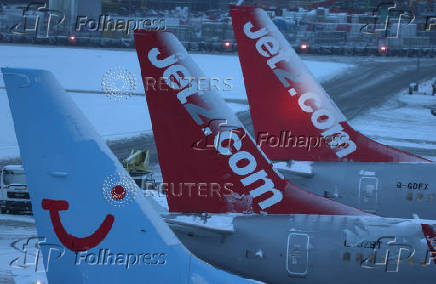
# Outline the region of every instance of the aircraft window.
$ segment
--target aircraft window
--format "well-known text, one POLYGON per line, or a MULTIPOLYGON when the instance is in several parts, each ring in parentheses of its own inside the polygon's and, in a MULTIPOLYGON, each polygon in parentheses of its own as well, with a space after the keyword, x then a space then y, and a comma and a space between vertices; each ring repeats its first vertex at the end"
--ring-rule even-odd
POLYGON ((408 193, 406 197, 406 198, 408 201, 412 201, 413 199, 413 194, 412 193, 408 193))
POLYGON ((430 202, 434 202, 435 196, 434 192, 433 194, 429 194, 428 197, 428 201, 430 202))
POLYGON ((343 262, 350 262, 351 256, 349 252, 347 252, 343 254, 343 262))
POLYGON ((417 195, 417 199, 418 201, 422 201, 424 196, 423 193, 418 193, 417 195))

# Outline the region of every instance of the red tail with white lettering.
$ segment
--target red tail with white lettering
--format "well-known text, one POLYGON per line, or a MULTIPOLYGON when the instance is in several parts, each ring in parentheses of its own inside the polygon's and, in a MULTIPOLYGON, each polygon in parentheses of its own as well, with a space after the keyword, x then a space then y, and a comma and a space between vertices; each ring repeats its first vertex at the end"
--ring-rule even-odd
POLYGON ((256 134, 256 142, 272 160, 336 161, 387 162, 394 162, 429 161, 425 159, 376 142, 356 131, 348 124, 344 116, 321 86, 314 79, 306 67, 281 33, 262 9, 244 6, 233 6, 231 10, 232 22, 238 48, 252 120, 256 134))
POLYGON ((265 212, 279 214, 297 213, 361 215, 362 211, 331 201, 298 188, 279 176, 273 169, 271 163, 247 134, 241 124, 219 95, 210 90, 200 90, 197 83, 198 77, 206 78, 192 60, 183 47, 170 32, 157 32, 135 31, 135 42, 141 68, 146 97, 153 128, 164 183, 168 185, 167 199, 171 212, 199 212, 222 213, 226 212, 251 213, 265 212))

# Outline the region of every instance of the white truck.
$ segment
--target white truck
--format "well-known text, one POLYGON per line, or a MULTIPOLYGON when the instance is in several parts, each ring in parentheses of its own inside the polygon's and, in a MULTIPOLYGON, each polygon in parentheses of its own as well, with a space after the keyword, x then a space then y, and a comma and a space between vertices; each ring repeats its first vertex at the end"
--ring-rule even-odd
POLYGON ((13 213, 32 214, 32 208, 28 191, 27 186, 25 174, 23 166, 19 165, 8 165, 3 167, 1 171, 0 182, 0 207, 1 213, 13 213))

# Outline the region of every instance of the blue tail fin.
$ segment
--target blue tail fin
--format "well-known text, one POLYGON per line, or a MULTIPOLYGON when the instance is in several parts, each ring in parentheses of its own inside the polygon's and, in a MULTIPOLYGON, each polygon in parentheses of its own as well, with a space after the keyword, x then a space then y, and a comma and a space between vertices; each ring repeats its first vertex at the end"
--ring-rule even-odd
POLYGON ((44 241, 39 244, 42 250, 49 283, 133 283, 145 281, 151 283, 193 283, 197 279, 207 282, 221 283, 225 282, 232 283, 244 280, 216 269, 196 259, 182 246, 172 232, 154 211, 112 153, 68 95, 64 91, 50 72, 38 70, 2 68, 3 74, 22 158, 26 173, 38 234, 44 241))

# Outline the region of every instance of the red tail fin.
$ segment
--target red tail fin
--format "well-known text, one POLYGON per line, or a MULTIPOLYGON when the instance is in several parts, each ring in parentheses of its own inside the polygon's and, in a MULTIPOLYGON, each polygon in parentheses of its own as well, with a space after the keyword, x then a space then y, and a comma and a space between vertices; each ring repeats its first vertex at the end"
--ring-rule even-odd
POLYGON ((135 31, 135 42, 141 67, 144 86, 161 168, 164 182, 169 184, 167 197, 171 212, 209 212, 213 213, 236 212, 263 212, 280 214, 295 213, 334 214, 364 214, 359 210, 348 207, 313 194, 296 187, 277 175, 270 162, 246 133, 244 129, 220 96, 210 90, 202 91, 198 89, 196 84, 189 82, 188 77, 195 78, 205 77, 181 45, 173 35, 167 32, 155 32, 135 31), (150 85, 153 81, 157 82, 154 87, 150 85))
POLYGON ((274 160, 335 161, 341 160, 370 162, 393 162, 428 161, 423 158, 377 143, 351 128, 343 115, 321 86, 317 83, 288 42, 262 9, 244 6, 236 6, 231 8, 232 23, 238 46, 239 56, 245 81, 245 85, 250 107, 251 116, 256 134, 256 141, 270 158, 274 160))

